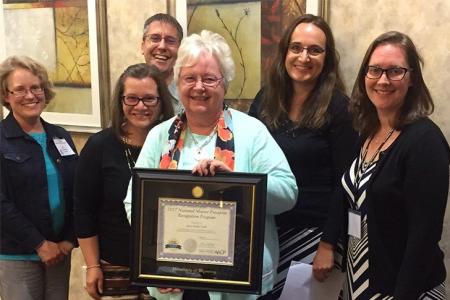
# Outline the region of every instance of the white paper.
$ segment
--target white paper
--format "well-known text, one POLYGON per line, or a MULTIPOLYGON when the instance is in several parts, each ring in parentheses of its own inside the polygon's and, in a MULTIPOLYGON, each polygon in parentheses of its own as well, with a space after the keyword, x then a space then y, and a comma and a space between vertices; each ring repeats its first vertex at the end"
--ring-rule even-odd
POLYGON ((342 287, 345 274, 335 269, 330 273, 328 278, 323 282, 317 281, 313 276, 311 265, 293 261, 289 269, 285 285, 279 300, 293 300, 297 299, 306 300, 336 300, 342 287))

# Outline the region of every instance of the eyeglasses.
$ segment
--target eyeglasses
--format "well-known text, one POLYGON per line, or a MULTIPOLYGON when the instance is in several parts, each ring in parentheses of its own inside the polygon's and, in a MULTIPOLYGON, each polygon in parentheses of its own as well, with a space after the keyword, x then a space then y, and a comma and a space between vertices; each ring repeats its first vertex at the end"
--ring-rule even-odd
POLYGON ((160 98, 156 96, 149 95, 149 96, 140 97, 129 95, 124 95, 126 96, 122 96, 122 100, 125 105, 130 106, 136 106, 141 101, 145 106, 150 107, 156 106, 160 98))
MULTIPOLYGON (((200 77, 200 81, 203 87, 216 88, 224 77, 218 78, 214 76, 207 76, 205 77, 200 77)), ((187 86, 195 86, 198 81, 199 81, 196 76, 190 75, 185 76, 181 77, 181 81, 187 86)))
POLYGON ((289 44, 288 49, 291 52, 295 54, 299 54, 303 53, 304 50, 306 50, 307 55, 311 57, 315 57, 325 52, 325 50, 319 46, 315 45, 307 47, 304 47, 299 43, 294 42, 289 44))
POLYGON ((158 34, 149 34, 144 36, 144 39, 148 40, 153 43, 160 43, 163 39, 167 45, 170 46, 176 46, 178 43, 178 39, 172 36, 167 36, 163 37, 162 35, 158 34))
POLYGON ((399 81, 403 79, 407 72, 412 70, 412 69, 401 67, 396 67, 385 69, 375 66, 368 66, 367 69, 366 73, 366 77, 370 79, 377 79, 381 78, 383 73, 385 73, 388 79, 394 81, 399 81))
POLYGON ((21 98, 25 97, 30 91, 34 96, 40 96, 44 94, 45 90, 41 87, 36 86, 34 87, 29 88, 31 89, 20 88, 10 91, 11 90, 6 90, 15 97, 17 98, 21 98))

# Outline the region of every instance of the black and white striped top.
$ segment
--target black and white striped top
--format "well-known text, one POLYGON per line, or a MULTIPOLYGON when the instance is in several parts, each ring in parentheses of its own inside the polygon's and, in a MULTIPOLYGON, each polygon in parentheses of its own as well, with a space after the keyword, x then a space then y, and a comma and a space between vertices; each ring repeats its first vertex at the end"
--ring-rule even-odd
MULTIPOLYGON (((370 268, 369 256, 368 215, 368 201, 366 201, 366 195, 367 189, 370 184, 370 179, 377 167, 377 162, 375 162, 364 170, 361 166, 362 157, 361 153, 353 162, 348 172, 345 173, 342 178, 342 184, 345 189, 350 208, 357 211, 361 214, 361 238, 357 238, 349 236, 347 256, 347 271, 346 278, 341 295, 344 299, 350 299, 354 300, 361 299, 367 300, 384 299, 394 299, 392 295, 381 294, 370 285, 369 267, 370 268)), ((433 289, 421 295, 418 299, 430 300, 445 299, 445 287, 443 283, 433 289)))

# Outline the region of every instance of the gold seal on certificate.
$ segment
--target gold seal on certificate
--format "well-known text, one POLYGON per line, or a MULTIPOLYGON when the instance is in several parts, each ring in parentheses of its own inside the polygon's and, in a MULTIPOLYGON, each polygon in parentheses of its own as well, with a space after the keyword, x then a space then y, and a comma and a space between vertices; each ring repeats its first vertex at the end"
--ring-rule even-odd
POLYGON ((199 186, 195 186, 192 190, 192 193, 193 197, 197 198, 201 198, 203 196, 204 192, 203 188, 199 186))
POLYGON ((157 236, 157 260, 162 261, 209 264, 218 265, 233 265, 234 261, 236 210, 236 202, 230 201, 225 202, 213 200, 197 200, 170 198, 161 198, 159 200, 159 210, 157 236))

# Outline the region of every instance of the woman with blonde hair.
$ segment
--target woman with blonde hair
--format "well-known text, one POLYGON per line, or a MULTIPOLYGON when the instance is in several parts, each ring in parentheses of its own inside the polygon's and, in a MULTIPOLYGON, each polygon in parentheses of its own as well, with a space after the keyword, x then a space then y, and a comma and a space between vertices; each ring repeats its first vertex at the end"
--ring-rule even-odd
POLYGON ((2 299, 14 299, 55 300, 68 298, 71 252, 76 243, 73 227, 72 206, 73 180, 78 157, 74 144, 69 133, 61 127, 47 123, 40 117, 44 109, 54 96, 53 86, 44 67, 29 57, 21 56, 11 56, 0 64, 0 102, 9 110, 9 114, 0 123, 0 295, 2 299))

